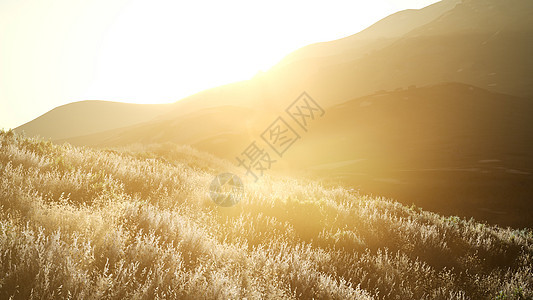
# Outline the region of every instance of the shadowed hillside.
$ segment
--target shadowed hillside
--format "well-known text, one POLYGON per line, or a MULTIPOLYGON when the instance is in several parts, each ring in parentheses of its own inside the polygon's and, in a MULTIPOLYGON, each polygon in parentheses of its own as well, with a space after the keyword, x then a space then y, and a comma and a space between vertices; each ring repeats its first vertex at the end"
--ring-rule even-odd
POLYGON ((107 299, 142 298, 199 298, 300 299, 320 298, 339 299, 529 299, 533 296, 532 270, 533 236, 530 231, 505 229, 455 217, 445 217, 385 199, 365 197, 342 188, 326 188, 312 181, 265 176, 258 184, 245 183, 245 194, 240 203, 231 208, 218 207, 208 197, 207 189, 214 176, 223 171, 237 171, 231 164, 187 147, 168 144, 110 150, 94 150, 23 138, 10 132, 1 132, 0 140, 0 299, 100 298, 107 299))
POLYGON ((471 86, 458 84, 444 84, 423 88, 384 92, 360 98, 329 108, 325 116, 317 121, 302 142, 296 145, 286 157, 290 170, 303 168, 330 180, 350 185, 364 192, 391 197, 405 204, 413 203, 427 209, 448 215, 472 216, 495 224, 518 227, 533 227, 533 153, 532 100, 494 93, 471 86))

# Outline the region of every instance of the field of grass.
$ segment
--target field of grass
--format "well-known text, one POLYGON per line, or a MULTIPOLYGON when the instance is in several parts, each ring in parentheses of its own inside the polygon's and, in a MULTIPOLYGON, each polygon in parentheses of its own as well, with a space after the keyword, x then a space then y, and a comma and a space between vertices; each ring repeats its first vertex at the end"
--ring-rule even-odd
POLYGON ((107 150, 97 150, 24 138, 9 132, 0 132, 0 299, 238 299, 290 298, 351 299, 531 299, 533 295, 533 234, 531 230, 505 229, 455 217, 445 217, 385 199, 368 197, 342 188, 327 188, 308 180, 265 176, 256 184, 245 183, 245 195, 240 203, 230 208, 217 207, 209 198, 208 187, 215 174, 235 170, 232 164, 187 147, 168 144, 107 150))

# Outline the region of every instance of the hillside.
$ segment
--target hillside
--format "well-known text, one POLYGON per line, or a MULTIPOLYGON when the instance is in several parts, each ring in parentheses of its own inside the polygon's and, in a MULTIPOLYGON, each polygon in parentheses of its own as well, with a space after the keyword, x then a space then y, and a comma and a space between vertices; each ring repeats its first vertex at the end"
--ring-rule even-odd
POLYGON ((233 106, 221 106, 214 108, 207 108, 185 114, 175 119, 157 119, 144 123, 83 136, 60 140, 58 142, 66 141, 75 145, 98 146, 123 146, 137 143, 146 144, 171 142, 196 146, 201 140, 213 139, 217 136, 228 134, 235 136, 235 140, 226 140, 213 147, 202 149, 218 156, 232 155, 231 150, 251 137, 250 132, 256 133, 261 125, 270 121, 271 114, 267 112, 245 107, 233 106))
POLYGON ((455 217, 445 217, 381 198, 370 198, 342 188, 326 188, 315 182, 267 175, 256 184, 245 181, 245 192, 241 202, 232 208, 217 207, 208 197, 207 189, 214 176, 221 172, 240 172, 229 163, 189 148, 170 144, 108 150, 97 150, 22 138, 9 132, 0 135, 0 295, 2 299, 102 298, 107 299, 140 298, 199 298, 299 299, 320 298, 343 299, 530 299, 533 295, 532 269, 533 235, 531 231, 506 229, 455 217))
POLYGON ((138 123, 148 121, 164 113, 169 109, 170 105, 164 104, 151 105, 145 104, 135 104, 107 101, 87 100, 60 106, 27 123, 20 126, 14 130, 20 133, 24 132, 29 137, 39 136, 48 139, 57 140, 95 133, 102 131, 129 126, 138 123))
MULTIPOLYGON (((274 167, 286 171, 298 171, 359 189, 363 192, 390 197, 409 205, 413 203, 426 209, 448 215, 474 216, 479 219, 504 226, 533 227, 533 205, 530 200, 533 189, 533 128, 530 124, 533 113, 533 100, 500 94, 464 84, 448 83, 432 86, 384 91, 355 99, 327 108, 324 117, 316 120, 312 128, 274 167)), ((228 106, 199 110, 172 120, 157 120, 138 125, 65 140, 76 145, 103 146, 123 146, 136 143, 148 144, 170 142, 189 145, 231 161, 279 115, 284 115, 283 110, 293 99, 287 99, 288 104, 279 107, 277 112, 228 106)))

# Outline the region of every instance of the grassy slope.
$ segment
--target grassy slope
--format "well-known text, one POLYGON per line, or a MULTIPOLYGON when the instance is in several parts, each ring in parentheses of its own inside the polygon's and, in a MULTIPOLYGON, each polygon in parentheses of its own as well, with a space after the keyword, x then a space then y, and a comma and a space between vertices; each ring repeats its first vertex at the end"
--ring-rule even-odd
POLYGON ((100 151, 22 138, 11 133, 0 133, 0 298, 28 299, 67 298, 147 299, 160 298, 345 298, 368 299, 515 299, 533 297, 532 261, 533 251, 533 236, 530 230, 519 231, 490 226, 453 217, 448 218, 380 198, 368 198, 341 188, 326 189, 313 182, 282 178, 265 178, 261 185, 247 184, 245 199, 233 208, 219 208, 210 201, 206 189, 215 174, 234 169, 230 164, 189 148, 165 145, 132 149, 100 151))

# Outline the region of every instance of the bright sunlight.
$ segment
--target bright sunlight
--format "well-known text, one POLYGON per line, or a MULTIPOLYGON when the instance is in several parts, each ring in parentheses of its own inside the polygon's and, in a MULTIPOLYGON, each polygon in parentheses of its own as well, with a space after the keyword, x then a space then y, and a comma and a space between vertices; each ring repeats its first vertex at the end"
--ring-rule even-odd
POLYGON ((357 32, 389 14, 402 9, 422 7, 436 1, 432 0, 416 1, 382 0, 378 1, 270 1, 261 3, 241 0, 221 1, 165 1, 117 0, 107 1, 56 0, 52 1, 1 1, 0 6, 0 58, 2 85, 0 92, 0 127, 12 129, 59 105, 82 100, 107 100, 140 103, 169 103, 206 89, 233 82, 248 79, 274 65, 288 53, 308 44, 340 38, 357 32))

